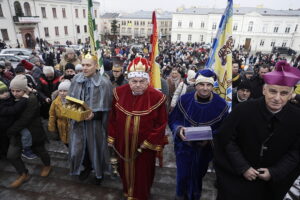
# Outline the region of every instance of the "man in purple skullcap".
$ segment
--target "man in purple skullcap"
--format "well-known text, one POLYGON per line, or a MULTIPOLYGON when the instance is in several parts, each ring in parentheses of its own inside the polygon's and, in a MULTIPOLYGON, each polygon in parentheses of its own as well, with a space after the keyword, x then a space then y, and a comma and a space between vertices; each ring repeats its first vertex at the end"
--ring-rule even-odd
POLYGON ((218 192, 217 200, 282 200, 292 184, 300 172, 300 155, 299 151, 300 141, 299 121, 300 117, 300 110, 289 103, 294 89, 294 85, 300 80, 300 70, 292 67, 284 61, 281 61, 276 64, 274 71, 267 73, 263 76, 265 83, 263 87, 263 97, 237 105, 224 122, 221 127, 218 134, 215 138, 215 167, 217 176, 218 192))

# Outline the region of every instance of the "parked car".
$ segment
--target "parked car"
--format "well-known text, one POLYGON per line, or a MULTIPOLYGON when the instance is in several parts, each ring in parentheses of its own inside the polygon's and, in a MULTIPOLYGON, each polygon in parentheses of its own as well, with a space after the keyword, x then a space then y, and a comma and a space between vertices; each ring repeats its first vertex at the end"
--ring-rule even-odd
POLYGON ((16 67, 20 61, 24 59, 25 58, 22 58, 13 54, 0 54, 0 61, 4 61, 6 60, 10 61, 14 69, 15 67, 16 69, 16 67))
POLYGON ((290 48, 286 47, 273 47, 272 52, 273 53, 286 54, 288 55, 297 54, 297 52, 290 48))
POLYGON ((32 52, 31 50, 19 48, 12 48, 8 49, 2 49, 0 53, 1 54, 12 54, 20 57, 24 59, 29 59, 30 56, 32 52))

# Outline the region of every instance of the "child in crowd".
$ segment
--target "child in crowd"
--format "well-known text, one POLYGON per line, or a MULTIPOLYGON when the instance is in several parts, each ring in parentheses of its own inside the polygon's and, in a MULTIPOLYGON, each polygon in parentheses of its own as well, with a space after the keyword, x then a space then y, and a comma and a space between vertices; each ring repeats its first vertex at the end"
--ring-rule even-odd
POLYGON ((58 132, 60 138, 63 143, 67 146, 68 146, 69 134, 69 123, 68 119, 62 116, 61 113, 62 106, 66 103, 66 99, 65 99, 68 93, 71 83, 69 80, 65 80, 59 84, 58 89, 58 95, 52 103, 50 108, 49 115, 48 130, 51 132, 58 132))
MULTIPOLYGON (((9 139, 6 135, 6 132, 8 128, 12 125, 17 118, 22 112, 26 106, 27 102, 28 96, 27 94, 24 94, 22 98, 18 99, 18 101, 17 102, 10 93, 7 86, 2 82, 0 82, 0 122, 1 136, 0 134, 1 140, 1 153, 5 156, 7 152, 7 150, 9 143, 9 139)), ((28 129, 23 129, 20 133, 21 137, 21 141, 23 149, 22 156, 28 159, 35 159, 37 156, 32 152, 31 148, 32 142, 32 138, 30 133, 28 129)))

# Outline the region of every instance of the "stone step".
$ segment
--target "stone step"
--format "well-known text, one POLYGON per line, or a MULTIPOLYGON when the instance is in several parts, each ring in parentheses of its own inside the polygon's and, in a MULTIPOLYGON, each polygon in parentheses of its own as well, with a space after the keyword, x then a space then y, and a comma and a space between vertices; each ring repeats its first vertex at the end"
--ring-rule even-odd
MULTIPOLYGON (((89 183, 91 183, 93 176, 91 175, 89 179, 83 182, 79 181, 77 177, 69 175, 68 169, 64 168, 57 167, 53 167, 53 168, 48 178, 51 181, 57 180, 58 181, 63 181, 67 184, 74 184, 93 185, 89 183)), ((175 187, 174 183, 168 184, 167 179, 161 182, 154 182, 152 189, 152 193, 155 197, 159 193, 159 199, 167 199, 175 195, 175 187)), ((122 188, 121 181, 119 177, 113 178, 106 176, 101 185, 101 187, 108 188, 118 192, 118 194, 121 194, 122 188)), ((11 174, 14 178, 6 180, 5 177, 0 176, 0 179, 5 181, 1 183, 3 186, 7 186, 11 182, 17 177, 15 170, 8 162, 0 161, 0 172, 11 174)), ((40 178, 39 176, 40 170, 43 166, 31 163, 27 163, 26 166, 32 176, 40 178)), ((105 192, 110 192, 109 190, 105 192)), ((157 199, 157 197, 153 199, 157 199)))
MULTIPOLYGON (((39 193, 35 192, 28 191, 20 189, 17 190, 13 189, 9 189, 5 187, 1 186, 0 187, 0 199, 3 200, 14 200, 12 199, 21 200, 56 200, 58 199, 56 196, 44 194, 39 193)), ((58 198, 61 200, 73 200, 75 199, 67 198, 58 198)))

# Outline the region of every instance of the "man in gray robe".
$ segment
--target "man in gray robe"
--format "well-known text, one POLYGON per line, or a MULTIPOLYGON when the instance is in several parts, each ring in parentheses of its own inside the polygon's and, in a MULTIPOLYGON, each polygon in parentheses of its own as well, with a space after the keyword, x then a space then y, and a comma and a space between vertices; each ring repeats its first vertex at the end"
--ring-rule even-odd
POLYGON ((95 184, 100 184, 104 173, 108 169, 109 163, 109 154, 107 144, 107 123, 109 110, 111 109, 112 95, 112 86, 110 81, 105 77, 100 75, 100 73, 97 69, 97 58, 89 54, 84 56, 82 62, 83 72, 78 74, 74 77, 69 91, 69 95, 75 98, 85 101, 92 111, 91 115, 85 120, 80 122, 72 121, 71 123, 69 148, 70 170, 71 175, 79 175, 79 179, 82 181, 88 178, 91 171, 94 170, 95 174, 95 184), (84 170, 82 171, 84 165, 84 170))

